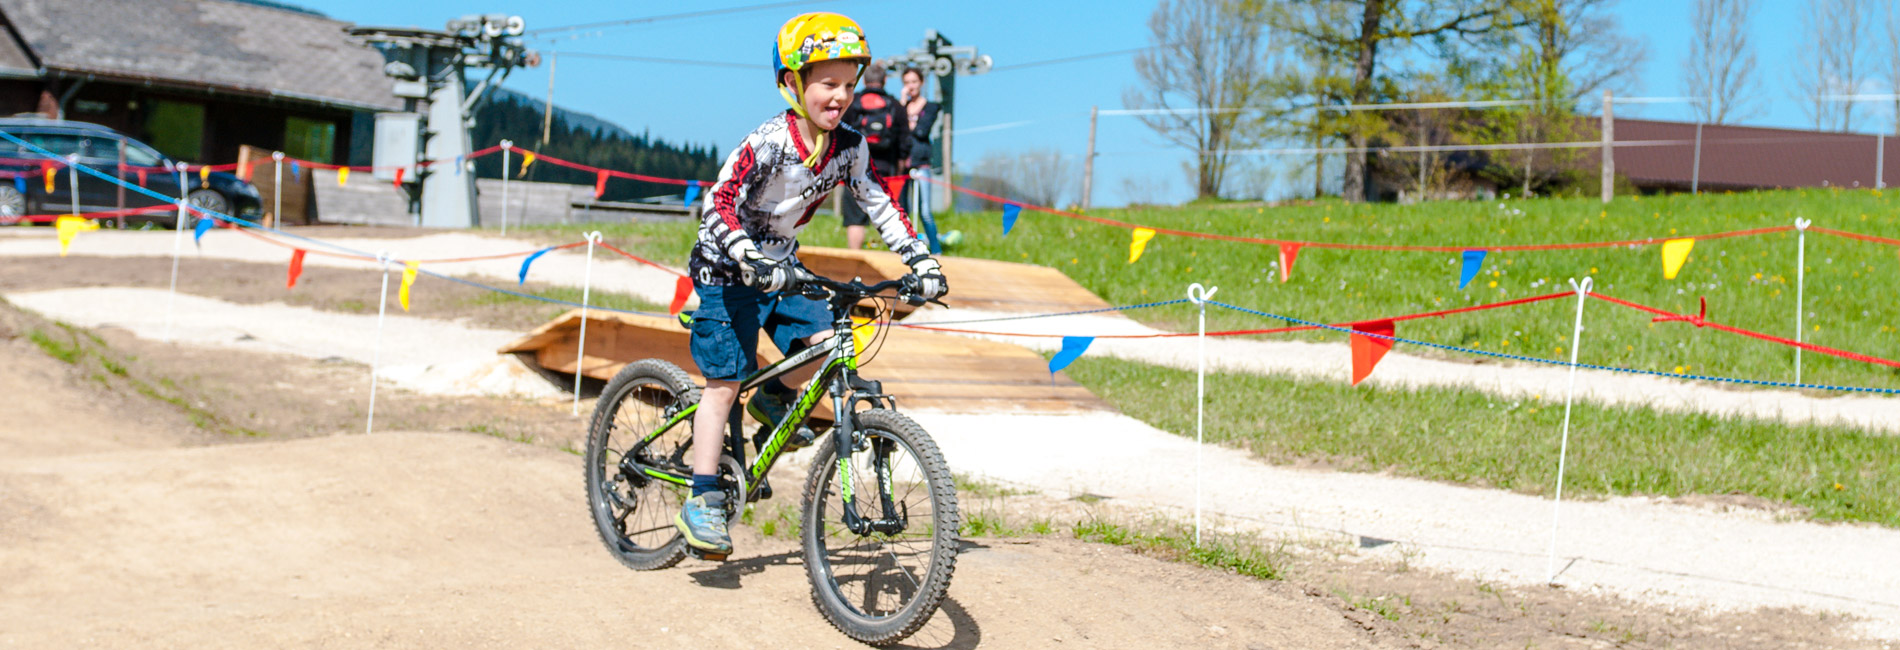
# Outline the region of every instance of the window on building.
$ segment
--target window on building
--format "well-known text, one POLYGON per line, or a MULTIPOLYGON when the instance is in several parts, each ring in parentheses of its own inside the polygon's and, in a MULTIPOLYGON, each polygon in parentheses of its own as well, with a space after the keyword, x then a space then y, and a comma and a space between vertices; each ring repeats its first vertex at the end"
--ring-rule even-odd
POLYGON ((332 162, 336 132, 335 122, 308 119, 293 116, 286 119, 286 125, 283 150, 287 156, 326 164, 332 162))
POLYGON ((197 161, 201 160, 205 120, 205 107, 201 104, 161 100, 150 102, 145 127, 151 145, 169 157, 182 161, 197 161))

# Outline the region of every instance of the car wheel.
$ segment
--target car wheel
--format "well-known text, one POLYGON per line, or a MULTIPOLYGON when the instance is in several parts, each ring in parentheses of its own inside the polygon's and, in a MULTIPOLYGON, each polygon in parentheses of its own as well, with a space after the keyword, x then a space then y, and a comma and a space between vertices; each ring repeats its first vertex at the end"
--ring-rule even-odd
POLYGON ((12 184, 0 185, 0 225, 11 225, 25 223, 20 220, 27 215, 28 205, 27 197, 12 184))
POLYGON ((206 212, 227 216, 231 215, 230 202, 221 194, 211 189, 201 189, 190 192, 187 196, 187 201, 190 206, 206 212))

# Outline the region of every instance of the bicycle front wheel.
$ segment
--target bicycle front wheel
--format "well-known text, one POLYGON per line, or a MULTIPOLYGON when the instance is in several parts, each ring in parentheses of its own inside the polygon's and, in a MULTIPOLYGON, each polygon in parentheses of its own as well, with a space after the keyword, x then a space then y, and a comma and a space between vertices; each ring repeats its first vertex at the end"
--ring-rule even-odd
POLYGON ((623 565, 636 570, 663 569, 678 563, 685 555, 684 540, 672 523, 688 493, 688 488, 636 470, 643 467, 674 473, 690 473, 691 422, 682 420, 651 441, 641 442, 686 408, 699 402, 700 390, 683 370, 663 360, 647 359, 627 365, 608 383, 597 403, 584 455, 585 477, 590 513, 605 546, 623 565))
POLYGON ((860 442, 834 434, 815 460, 805 488, 801 533, 804 557, 816 606, 837 629, 854 639, 876 646, 898 642, 915 632, 935 613, 951 581, 958 550, 960 521, 953 478, 939 450, 923 429, 905 416, 884 408, 855 413, 860 442), (856 530, 847 523, 847 501, 858 516, 856 530))

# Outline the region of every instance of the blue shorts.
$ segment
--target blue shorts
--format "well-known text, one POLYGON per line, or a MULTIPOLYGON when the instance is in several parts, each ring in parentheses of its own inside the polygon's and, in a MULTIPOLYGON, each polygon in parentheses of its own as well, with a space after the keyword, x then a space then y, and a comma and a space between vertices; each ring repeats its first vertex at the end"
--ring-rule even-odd
POLYGON ((796 294, 768 294, 747 286, 711 286, 694 283, 701 304, 693 313, 691 353, 701 375, 710 380, 740 381, 758 370, 756 352, 760 331, 765 330, 782 353, 789 354, 796 341, 827 330, 831 327, 832 315, 826 303, 796 294))

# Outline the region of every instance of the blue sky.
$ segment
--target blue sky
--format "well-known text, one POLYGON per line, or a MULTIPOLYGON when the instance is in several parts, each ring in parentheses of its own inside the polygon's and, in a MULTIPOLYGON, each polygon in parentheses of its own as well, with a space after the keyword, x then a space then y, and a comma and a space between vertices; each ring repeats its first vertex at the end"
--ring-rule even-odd
MULTIPOLYGON (((1089 107, 1121 108, 1123 93, 1134 81, 1129 55, 1013 70, 1008 65, 1145 46, 1148 42, 1147 18, 1156 4, 1151 0, 1049 1, 960 0, 954 3, 843 0, 813 3, 813 8, 846 13, 864 25, 875 54, 883 55, 919 45, 926 29, 935 28, 959 45, 974 45, 994 59, 999 70, 958 81, 958 130, 1027 121, 1027 125, 962 135, 957 141, 957 159, 968 166, 987 152, 1054 148, 1079 160, 1086 147, 1089 107)), ((772 35, 795 10, 777 9, 600 29, 530 43, 542 52, 582 52, 758 64, 757 70, 560 58, 556 72, 555 103, 668 139, 730 146, 761 121, 783 107, 766 71, 772 35)), ((362 24, 440 27, 451 18, 476 11, 522 14, 531 29, 757 4, 763 0, 717 0, 689 3, 543 1, 483 4, 454 0, 306 0, 304 4, 340 20, 362 24)), ((1098 137, 1095 204, 1116 206, 1134 198, 1185 200, 1192 192, 1183 166, 1186 157, 1130 117, 1102 117, 1098 137)), ((1757 53, 1762 109, 1748 124, 1803 127, 1807 120, 1789 95, 1803 0, 1760 0, 1751 28, 1757 53)), ((1647 41, 1650 55, 1629 90, 1638 95, 1682 95, 1680 66, 1688 48, 1690 0, 1624 0, 1614 9, 1625 31, 1647 41)), ((505 85, 539 98, 547 92, 548 65, 518 72, 505 85)), ((1619 114, 1665 119, 1688 119, 1687 105, 1619 106, 1619 114)), ((1891 123, 1887 109, 1870 106, 1862 131, 1891 123)), ((1877 26, 1869 26, 1868 43, 1877 42, 1877 26)))

